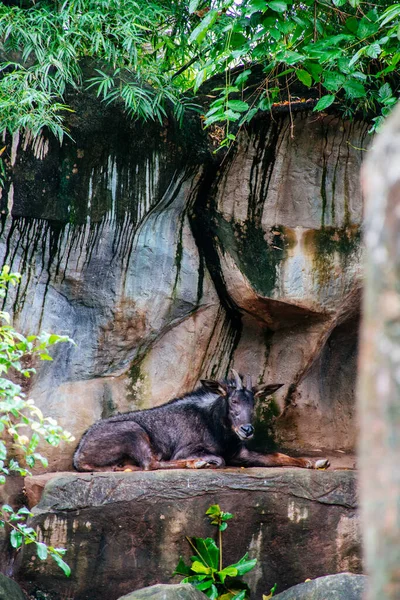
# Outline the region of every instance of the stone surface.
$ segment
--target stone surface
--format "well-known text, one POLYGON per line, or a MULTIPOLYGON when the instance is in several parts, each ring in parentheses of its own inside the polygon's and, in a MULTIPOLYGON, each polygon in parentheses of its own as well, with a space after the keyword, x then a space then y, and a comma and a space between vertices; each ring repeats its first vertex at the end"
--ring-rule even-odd
POLYGON ((0 573, 0 600, 25 600, 26 598, 23 592, 17 583, 11 579, 0 573))
MULTIPOLYGON (((122 113, 84 99, 71 119, 71 133, 76 145, 67 140, 61 148, 52 140, 43 140, 32 149, 27 139, 15 137, 5 153, 13 183, 1 195, 0 260, 24 275, 20 289, 10 291, 6 304, 18 328, 30 334, 41 329, 72 335, 78 347, 56 347, 54 363, 42 365, 29 390, 41 408, 78 436, 97 419, 121 411, 153 406, 191 390, 202 377, 225 376, 230 367, 253 375, 254 380, 285 383, 275 398, 276 406, 258 406, 258 445, 278 444, 294 449, 326 447, 333 450, 352 451, 355 443, 354 402, 360 279, 360 234, 362 203, 358 177, 367 128, 362 122, 350 124, 330 115, 316 119, 305 112, 295 115, 293 140, 288 116, 266 117, 241 134, 239 145, 220 166, 207 160, 203 140, 194 131, 176 131, 172 123, 165 127, 131 124, 122 113)), ((44 449, 54 470, 71 469, 72 447, 59 450, 44 449)))
POLYGON ((191 552, 184 536, 208 537, 215 532, 204 513, 210 505, 216 503, 236 516, 224 534, 224 560, 228 564, 237 560, 247 551, 258 560, 257 567, 246 577, 257 598, 276 582, 280 591, 306 579, 340 571, 361 572, 360 540, 356 507, 356 484, 354 471, 314 471, 299 469, 269 469, 255 468, 200 471, 183 470, 127 473, 61 474, 48 482, 39 505, 35 508, 32 523, 40 538, 55 546, 68 547, 66 558, 72 569, 71 578, 67 580, 53 563, 42 564, 34 556, 31 547, 25 547, 16 577, 28 591, 42 590, 52 600, 58 599, 60 595, 76 600, 115 599, 136 589, 157 583, 168 583, 181 555, 187 558, 191 552))
POLYGON ((366 563, 370 578, 369 600, 394 600, 400 597, 400 579, 399 575, 400 553, 400 354, 400 264, 399 241, 400 191, 400 106, 394 112, 380 135, 376 137, 373 149, 364 166, 362 176, 367 203, 366 208, 366 289, 364 299, 364 317, 362 326, 359 387, 360 441, 361 491, 366 563))
POLYGON ((367 585, 367 577, 363 575, 358 575, 346 573, 340 573, 340 574, 321 577, 314 580, 297 585, 274 597, 274 600, 363 600, 363 594, 367 585))
POLYGON ((160 584, 138 590, 122 597, 117 600, 205 600, 207 596, 189 584, 164 585, 160 584))

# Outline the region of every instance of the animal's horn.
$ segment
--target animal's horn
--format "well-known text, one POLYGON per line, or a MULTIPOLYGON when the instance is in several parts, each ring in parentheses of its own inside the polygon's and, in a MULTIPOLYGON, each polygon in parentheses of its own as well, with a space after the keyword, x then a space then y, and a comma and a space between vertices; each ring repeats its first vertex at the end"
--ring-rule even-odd
POLYGON ((246 384, 245 386, 247 390, 251 391, 252 389, 252 379, 250 374, 247 374, 246 379, 246 384))
POLYGON ((232 368, 231 370, 235 380, 236 388, 237 390, 241 390, 243 387, 242 381, 237 371, 232 368))

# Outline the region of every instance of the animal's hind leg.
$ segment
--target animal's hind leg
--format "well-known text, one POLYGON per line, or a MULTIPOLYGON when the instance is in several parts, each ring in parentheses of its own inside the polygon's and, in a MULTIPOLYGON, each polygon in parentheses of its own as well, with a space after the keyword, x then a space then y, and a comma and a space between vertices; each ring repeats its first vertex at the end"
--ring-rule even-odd
POLYGON ((154 468, 156 461, 148 435, 137 423, 130 421, 113 422, 111 430, 108 422, 100 423, 83 437, 74 457, 74 466, 79 471, 110 471, 117 470, 120 466, 134 470, 138 467, 146 470, 154 468))
POLYGON ((275 467, 296 467, 312 469, 323 469, 327 468, 331 465, 327 459, 322 459, 314 460, 303 458, 296 458, 280 453, 266 454, 266 455, 250 451, 243 447, 240 452, 240 453, 229 461, 230 465, 235 466, 256 467, 254 466, 275 467))

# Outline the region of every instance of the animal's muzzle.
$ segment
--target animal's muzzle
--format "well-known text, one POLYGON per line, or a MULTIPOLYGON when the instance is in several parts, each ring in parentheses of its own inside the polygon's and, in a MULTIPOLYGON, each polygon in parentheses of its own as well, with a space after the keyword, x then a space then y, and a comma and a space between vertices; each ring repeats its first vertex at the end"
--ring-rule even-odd
POLYGON ((249 439, 253 437, 254 433, 254 428, 251 424, 247 424, 239 427, 238 432, 240 436, 244 439, 249 439))

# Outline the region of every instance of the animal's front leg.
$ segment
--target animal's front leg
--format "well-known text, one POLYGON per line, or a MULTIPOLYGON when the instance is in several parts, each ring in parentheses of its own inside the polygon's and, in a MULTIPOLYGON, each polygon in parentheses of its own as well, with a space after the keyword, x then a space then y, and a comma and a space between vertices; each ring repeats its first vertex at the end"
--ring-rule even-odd
POLYGON ((265 454, 265 455, 242 448, 238 454, 228 462, 230 465, 234 466, 257 467, 255 466, 274 467, 294 467, 314 469, 323 469, 327 468, 331 465, 327 459, 322 459, 314 460, 303 458, 295 458, 281 453, 265 454))
POLYGON ((223 458, 219 456, 213 455, 203 454, 196 454, 196 456, 190 456, 186 458, 175 459, 168 461, 160 461, 158 468, 163 469, 192 468, 190 469, 211 468, 220 468, 225 466, 225 462, 223 458))
POLYGON ((225 466, 225 460, 221 457, 213 455, 206 455, 187 459, 187 467, 196 469, 207 468, 221 468, 225 466))

